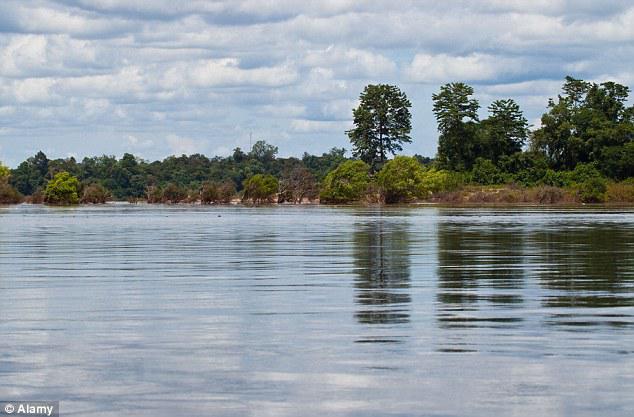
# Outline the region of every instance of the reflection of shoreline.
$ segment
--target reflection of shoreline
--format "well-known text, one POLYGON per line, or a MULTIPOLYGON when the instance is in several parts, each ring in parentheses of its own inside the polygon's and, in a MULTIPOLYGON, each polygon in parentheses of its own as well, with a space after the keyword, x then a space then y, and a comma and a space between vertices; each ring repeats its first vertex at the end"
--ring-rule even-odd
POLYGON ((483 328, 509 329, 521 326, 524 320, 521 311, 525 307, 524 230, 516 225, 480 225, 469 222, 462 223, 451 219, 438 223, 437 235, 438 243, 438 263, 437 320, 439 328, 451 331, 439 350, 451 352, 473 351, 475 347, 469 343, 469 334, 483 328))
POLYGON ((406 225, 387 222, 379 218, 366 223, 358 224, 354 233, 354 258, 356 277, 355 282, 356 292, 355 299, 358 309, 355 316, 359 323, 371 325, 380 324, 396 324, 409 322, 410 318, 409 305, 412 299, 409 293, 410 281, 409 237, 406 225))
POLYGON ((499 345, 510 349, 528 342, 544 325, 571 332, 588 332, 599 326, 616 329, 631 326, 632 314, 628 310, 634 306, 632 291, 634 287, 634 258, 632 254, 634 239, 631 225, 589 223, 587 218, 575 218, 561 222, 551 223, 536 218, 534 223, 528 219, 518 219, 513 222, 480 222, 469 212, 456 211, 438 223, 438 278, 436 320, 443 336, 439 351, 477 351, 479 336, 483 329, 529 335, 515 339, 501 338, 499 345))

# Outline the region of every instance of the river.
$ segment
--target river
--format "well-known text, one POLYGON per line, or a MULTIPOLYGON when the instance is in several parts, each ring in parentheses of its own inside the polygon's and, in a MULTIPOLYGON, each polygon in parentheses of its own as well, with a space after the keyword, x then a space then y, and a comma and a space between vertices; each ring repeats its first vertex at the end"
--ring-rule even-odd
POLYGON ((0 208, 0 400, 60 400, 62 416, 513 416, 634 416, 634 209, 457 209, 426 207, 374 208, 296 207, 205 207, 114 204, 100 207, 52 208, 25 205, 0 208))

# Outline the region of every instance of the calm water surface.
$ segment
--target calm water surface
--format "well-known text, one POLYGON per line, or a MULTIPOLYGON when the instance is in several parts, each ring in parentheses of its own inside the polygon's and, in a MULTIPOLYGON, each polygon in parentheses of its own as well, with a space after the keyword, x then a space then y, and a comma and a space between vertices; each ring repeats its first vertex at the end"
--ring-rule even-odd
POLYGON ((158 207, 115 205, 98 208, 59 209, 31 206, 0 208, 0 400, 40 399, 61 400, 62 416, 634 416, 634 210, 495 210, 420 208, 387 209, 307 207, 244 208, 158 207))

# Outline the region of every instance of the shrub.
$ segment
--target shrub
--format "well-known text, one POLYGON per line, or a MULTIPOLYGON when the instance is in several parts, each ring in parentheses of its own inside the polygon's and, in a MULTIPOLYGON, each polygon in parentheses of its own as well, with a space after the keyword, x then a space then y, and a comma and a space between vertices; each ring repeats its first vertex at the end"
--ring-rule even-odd
POLYGON ((601 170, 609 177, 617 179, 623 179, 634 176, 634 141, 631 141, 623 146, 605 147, 601 152, 601 163, 600 161, 601 170))
POLYGON ((558 172, 551 169, 547 169, 544 176, 538 182, 546 186, 557 187, 562 187, 570 185, 569 180, 564 173, 558 172))
POLYGON ((302 166, 298 166, 289 171, 284 174, 280 183, 280 187, 279 202, 291 202, 295 204, 299 204, 306 198, 310 201, 312 201, 317 197, 318 191, 317 183, 314 175, 309 170, 302 166))
POLYGON ((158 186, 153 185, 149 185, 146 190, 146 194, 147 202, 151 204, 155 204, 160 203, 163 201, 163 193, 162 189, 158 186))
POLYGON ((236 194, 235 186, 232 181, 227 181, 220 183, 208 181, 203 183, 200 193, 200 199, 202 204, 230 203, 232 198, 236 194))
POLYGON ((10 169, 2 164, 2 162, 0 162, 0 182, 8 182, 10 175, 10 169))
POLYGON ((423 182, 424 171, 422 165, 414 157, 398 156, 386 163, 377 175, 377 181, 381 188, 382 193, 387 203, 405 202, 424 197, 426 193, 423 182))
POLYGON ((482 158, 477 158, 471 172, 473 181, 479 184, 486 185, 501 184, 505 182, 505 178, 503 174, 500 170, 491 160, 482 158))
POLYGON ((79 190, 80 184, 78 179, 65 171, 63 171, 56 174, 53 179, 48 182, 44 194, 46 204, 57 205, 73 205, 79 203, 79 190))
POLYGON ((581 184, 586 182, 592 179, 602 179, 603 177, 594 164, 578 163, 574 170, 561 174, 567 177, 569 183, 581 184))
POLYGON ((463 174, 451 171, 441 170, 437 170, 432 168, 423 172, 422 179, 422 187, 426 196, 429 196, 438 193, 455 191, 462 187, 464 183, 464 178, 463 174))
POLYGON ((585 203, 600 203, 605 201, 605 196, 607 189, 607 185, 605 180, 599 177, 592 177, 577 185, 578 195, 581 201, 585 203))
POLYGON ((277 193, 279 188, 279 184, 276 178, 268 174, 257 174, 245 180, 243 184, 244 188, 243 201, 249 201, 255 204, 265 203, 269 203, 273 202, 277 193))
POLYGON ((606 201, 611 202, 617 202, 630 203, 634 202, 634 181, 625 181, 618 183, 612 183, 607 185, 606 197, 606 201))
POLYGON ((560 203, 564 201, 566 197, 566 192, 562 189, 557 187, 549 186, 542 186, 531 190, 533 195, 532 200, 540 203, 541 204, 555 204, 560 203))
POLYGON ((29 196, 25 198, 25 201, 30 204, 43 204, 45 201, 44 191, 40 188, 38 188, 29 196))
POLYGON ((221 183, 218 189, 219 201, 220 203, 229 204, 237 193, 235 185, 232 181, 228 180, 221 183))
POLYGON ((108 190, 100 184, 91 184, 85 188, 81 199, 81 203, 86 204, 105 204, 110 197, 110 194, 108 190))
POLYGON ((365 162, 357 160, 345 161, 332 171, 327 174, 323 182, 320 197, 321 202, 328 203, 343 203, 361 200, 365 194, 370 183, 369 172, 370 168, 365 162))
POLYGON ((188 197, 188 193, 186 189, 173 183, 169 183, 164 187, 162 195, 162 202, 176 204, 185 201, 188 197))
POLYGON ((22 202, 23 198, 21 194, 5 180, 0 179, 0 204, 17 204, 22 202))

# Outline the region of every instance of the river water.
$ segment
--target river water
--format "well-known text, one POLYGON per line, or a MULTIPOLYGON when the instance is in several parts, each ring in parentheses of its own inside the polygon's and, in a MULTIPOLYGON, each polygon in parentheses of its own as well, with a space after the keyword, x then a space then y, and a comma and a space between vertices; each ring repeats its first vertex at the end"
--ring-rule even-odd
POLYGON ((634 210, 578 209, 494 209, 277 207, 268 208, 110 205, 66 209, 26 205, 0 208, 0 400, 60 400, 62 416, 598 416, 634 416, 634 210))

